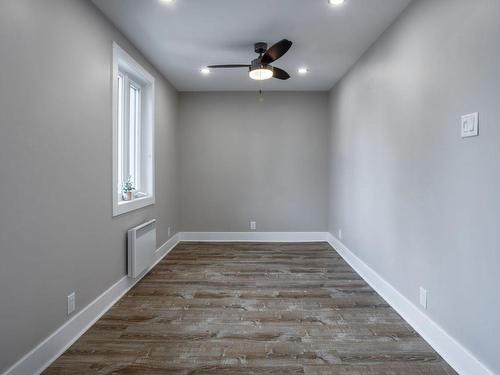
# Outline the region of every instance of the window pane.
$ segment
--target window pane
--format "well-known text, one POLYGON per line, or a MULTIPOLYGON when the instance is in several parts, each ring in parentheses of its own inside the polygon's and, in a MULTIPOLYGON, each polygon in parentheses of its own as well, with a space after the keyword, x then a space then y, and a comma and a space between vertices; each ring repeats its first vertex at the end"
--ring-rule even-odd
POLYGON ((118 79, 118 115, 117 113, 118 119, 118 187, 117 185, 118 194, 120 194, 121 189, 121 185, 124 180, 123 172, 124 166, 124 150, 123 146, 124 142, 124 120, 123 116, 124 104, 123 76, 119 74, 118 79))
POLYGON ((131 84, 129 88, 130 101, 129 122, 129 141, 128 147, 129 151, 128 160, 129 169, 128 173, 131 177, 137 190, 140 189, 140 120, 140 90, 131 84))

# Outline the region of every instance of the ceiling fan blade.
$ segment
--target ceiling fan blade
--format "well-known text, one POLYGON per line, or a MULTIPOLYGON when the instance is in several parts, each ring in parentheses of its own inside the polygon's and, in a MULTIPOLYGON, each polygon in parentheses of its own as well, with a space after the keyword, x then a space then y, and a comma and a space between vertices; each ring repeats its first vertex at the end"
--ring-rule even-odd
POLYGON ((270 47, 265 53, 262 58, 261 62, 264 64, 269 64, 276 60, 280 58, 289 50, 293 43, 286 39, 284 39, 270 47))
POLYGON ((282 80, 286 80, 290 78, 290 75, 285 71, 279 68, 273 67, 273 78, 276 78, 282 80))
POLYGON ((249 68, 250 66, 251 65, 243 64, 234 64, 230 65, 211 65, 206 67, 212 69, 223 68, 249 68))

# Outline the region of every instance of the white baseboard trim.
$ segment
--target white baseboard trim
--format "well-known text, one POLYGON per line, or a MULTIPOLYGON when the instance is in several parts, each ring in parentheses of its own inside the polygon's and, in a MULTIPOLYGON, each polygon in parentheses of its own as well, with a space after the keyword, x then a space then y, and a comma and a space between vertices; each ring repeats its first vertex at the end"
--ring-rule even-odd
POLYGON ((329 233, 327 235, 327 241, 362 278, 408 322, 460 375, 494 375, 494 373, 490 370, 465 348, 415 305, 398 291, 382 277, 359 258, 352 252, 339 240, 329 233))
POLYGON ((315 242, 326 241, 327 237, 327 232, 180 232, 180 241, 211 242, 315 242))
POLYGON ((175 234, 164 244, 160 248, 156 250, 156 260, 154 264, 138 278, 132 279, 126 276, 118 281, 75 315, 69 320, 2 374, 4 375, 37 375, 41 373, 82 335, 107 311, 124 295, 171 250, 176 246, 179 241, 179 235, 175 234))

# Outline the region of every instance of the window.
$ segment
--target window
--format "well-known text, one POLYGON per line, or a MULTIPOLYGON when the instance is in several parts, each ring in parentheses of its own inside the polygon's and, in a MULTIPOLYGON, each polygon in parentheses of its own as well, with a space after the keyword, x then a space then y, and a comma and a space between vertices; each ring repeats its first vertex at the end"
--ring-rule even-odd
POLYGON ((119 215, 155 203, 154 186, 154 78, 114 42, 113 47, 113 216, 119 215))

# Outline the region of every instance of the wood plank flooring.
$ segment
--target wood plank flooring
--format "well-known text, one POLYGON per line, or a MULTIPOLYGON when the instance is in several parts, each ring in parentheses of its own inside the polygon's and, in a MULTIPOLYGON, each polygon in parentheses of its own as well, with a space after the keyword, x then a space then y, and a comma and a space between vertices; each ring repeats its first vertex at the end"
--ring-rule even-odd
POLYGON ((446 362, 379 296, 373 291, 327 243, 288 244, 262 243, 181 243, 85 334, 45 371, 44 375, 89 374, 143 375, 175 374, 179 375, 226 374, 385 375, 427 375, 456 374, 446 362))

